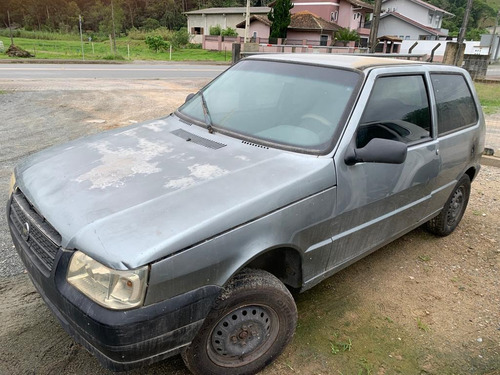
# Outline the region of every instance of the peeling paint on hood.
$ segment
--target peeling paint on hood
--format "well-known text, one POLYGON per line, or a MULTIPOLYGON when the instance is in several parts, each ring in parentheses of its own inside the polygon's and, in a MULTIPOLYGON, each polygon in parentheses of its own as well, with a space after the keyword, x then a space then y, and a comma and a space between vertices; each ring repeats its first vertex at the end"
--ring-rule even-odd
POLYGON ((159 163, 151 162, 151 160, 166 153, 172 152, 172 148, 169 148, 167 144, 156 143, 139 138, 137 148, 124 148, 120 147, 116 148, 108 141, 101 141, 89 145, 90 148, 94 148, 101 155, 100 164, 92 169, 88 172, 76 178, 75 181, 80 182, 88 181, 92 183, 91 189, 98 188, 102 189, 112 186, 117 187, 123 185, 126 179, 136 174, 142 174, 144 175, 161 172, 161 169, 156 166, 159 163))

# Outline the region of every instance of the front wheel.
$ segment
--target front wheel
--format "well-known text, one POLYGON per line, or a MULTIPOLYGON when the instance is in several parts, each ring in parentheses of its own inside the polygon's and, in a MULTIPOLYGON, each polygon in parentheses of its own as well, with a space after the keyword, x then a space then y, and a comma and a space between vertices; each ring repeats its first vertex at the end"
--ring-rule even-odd
POLYGON ((194 340, 182 355, 185 363, 189 370, 195 374, 217 375, 246 374, 255 374, 277 358, 290 341, 294 333, 297 319, 297 310, 292 296, 283 284, 275 277, 266 271, 249 269, 245 269, 232 278, 219 297, 194 340))
POLYGON ((447 236, 453 232, 461 220, 467 206, 470 194, 471 182, 468 175, 464 175, 458 182, 445 205, 439 215, 435 217, 425 224, 425 228, 432 233, 441 236, 447 236))

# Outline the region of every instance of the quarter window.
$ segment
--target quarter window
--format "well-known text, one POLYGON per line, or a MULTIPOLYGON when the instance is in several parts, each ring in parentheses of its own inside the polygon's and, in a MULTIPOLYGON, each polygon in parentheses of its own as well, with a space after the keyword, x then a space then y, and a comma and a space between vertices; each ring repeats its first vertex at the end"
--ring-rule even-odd
POLYGON ((357 135, 357 147, 361 148, 374 138, 380 138, 400 141, 406 143, 415 143, 431 137, 431 123, 427 91, 423 76, 419 75, 411 76, 394 76, 377 78, 361 120, 357 135))
POLYGON ((475 124, 478 120, 478 115, 474 100, 470 90, 465 80, 464 76, 457 74, 431 74, 431 79, 436 100, 437 109, 438 131, 439 135, 443 134, 475 124))

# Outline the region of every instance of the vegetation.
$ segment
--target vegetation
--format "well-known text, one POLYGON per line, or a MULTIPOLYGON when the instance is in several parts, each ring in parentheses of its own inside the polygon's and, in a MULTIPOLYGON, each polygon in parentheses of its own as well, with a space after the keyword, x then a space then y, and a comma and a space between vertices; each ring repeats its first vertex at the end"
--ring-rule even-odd
POLYGON ((238 36, 238 34, 236 30, 230 27, 226 28, 227 29, 222 29, 220 25, 215 25, 217 26, 211 26, 209 30, 209 34, 213 36, 217 36, 219 35, 224 36, 228 36, 233 37, 238 36))
POLYGON ((273 7, 268 15, 268 18, 272 23, 270 30, 270 38, 286 38, 287 34, 287 29, 290 24, 291 20, 291 15, 290 11, 293 7, 293 4, 291 0, 276 0, 273 7))
POLYGON ((359 42, 360 38, 359 34, 356 30, 352 30, 348 28, 342 28, 335 32, 335 39, 344 44, 346 47, 348 43, 352 41, 359 42))
MULTIPOLYGON (((500 4, 498 2, 489 4, 483 0, 474 0, 471 11, 467 28, 466 39, 479 40, 481 34, 487 33, 484 27, 493 26, 495 20, 495 16, 500 4)), ((444 17, 442 24, 442 28, 449 29, 449 35, 457 37, 462 24, 466 8, 467 0, 428 0, 428 2, 445 10, 455 15, 454 17, 444 17)))
MULTIPOLYGON (((134 40, 124 37, 117 39, 117 56, 112 53, 109 40, 92 42, 84 41, 84 51, 86 60, 118 60, 122 59, 139 60, 169 60, 170 56, 168 52, 160 50, 157 54, 154 50, 149 49, 144 40, 134 40)), ((28 39, 24 38, 16 38, 16 45, 30 52, 38 59, 82 59, 81 49, 81 45, 80 41, 28 39)), ((196 61, 227 61, 231 60, 231 53, 222 51, 220 52, 204 50, 197 44, 189 44, 183 47, 174 47, 175 39, 170 41, 173 47, 172 56, 172 60, 177 61, 189 60, 196 61)), ((0 36, 0 40, 6 45, 10 42, 8 37, 0 36)), ((0 54, 0 59, 8 59, 9 57, 5 54, 0 54)))
POLYGON ((485 114, 492 114, 500 112, 500 95, 498 94, 500 90, 500 84, 496 83, 482 83, 476 82, 475 87, 478 94, 481 105, 485 114))
MULTIPOLYGON (((182 12, 209 7, 219 7, 246 6, 246 0, 1 0, 0 5, 0 23, 3 27, 8 25, 8 11, 13 29, 22 29, 28 31, 72 33, 77 34, 79 30, 79 15, 83 17, 83 31, 93 38, 107 38, 112 29, 112 4, 116 32, 121 35, 128 30, 135 29, 151 31, 163 26, 174 31, 186 26, 186 17, 182 12)), ((272 0, 251 0, 251 6, 267 6, 272 0)))
POLYGON ((147 36, 145 40, 146 45, 152 50, 156 52, 157 53, 161 50, 165 50, 169 48, 170 47, 170 43, 169 43, 163 39, 160 35, 156 35, 158 36, 147 36))

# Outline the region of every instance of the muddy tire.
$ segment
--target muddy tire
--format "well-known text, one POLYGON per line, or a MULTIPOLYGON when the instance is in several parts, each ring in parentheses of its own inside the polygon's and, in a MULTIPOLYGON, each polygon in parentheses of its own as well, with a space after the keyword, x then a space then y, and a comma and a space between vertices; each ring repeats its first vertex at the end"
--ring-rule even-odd
POLYGON ((285 286, 275 277, 266 271, 249 269, 244 269, 229 281, 210 312, 197 335, 190 345, 182 354, 183 359, 186 365, 193 374, 214 375, 255 374, 277 358, 290 341, 294 333, 297 319, 297 312, 295 303, 292 296, 285 286))
POLYGON ((464 175, 458 182, 439 215, 435 217, 425 224, 425 228, 430 232, 439 236, 447 236, 453 232, 462 218, 468 203, 470 194, 471 184, 470 179, 468 175, 464 175))

